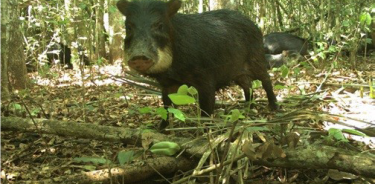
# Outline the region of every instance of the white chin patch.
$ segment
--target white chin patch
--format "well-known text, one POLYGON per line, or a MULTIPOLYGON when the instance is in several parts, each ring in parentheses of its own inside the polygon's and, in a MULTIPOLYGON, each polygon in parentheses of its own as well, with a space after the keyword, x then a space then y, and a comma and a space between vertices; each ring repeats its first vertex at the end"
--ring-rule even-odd
POLYGON ((165 50, 158 49, 158 61, 156 61, 154 65, 150 67, 147 71, 147 73, 151 74, 160 73, 165 71, 171 66, 172 62, 172 53, 170 49, 170 48, 166 47, 168 48, 163 49, 165 50))

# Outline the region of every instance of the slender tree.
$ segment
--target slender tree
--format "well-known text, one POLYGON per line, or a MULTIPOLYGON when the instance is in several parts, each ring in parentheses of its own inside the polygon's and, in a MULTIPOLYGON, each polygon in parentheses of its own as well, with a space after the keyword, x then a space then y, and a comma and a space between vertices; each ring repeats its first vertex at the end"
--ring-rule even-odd
POLYGON ((23 42, 22 35, 20 29, 20 19, 19 21, 20 10, 18 7, 18 0, 2 0, 1 11, 2 12, 1 21, 2 26, 1 31, 2 31, 1 36, 1 62, 2 68, 1 67, 2 76, 1 74, 2 93, 3 91, 2 98, 6 98, 8 91, 24 89, 27 87, 27 74, 24 56, 23 42))

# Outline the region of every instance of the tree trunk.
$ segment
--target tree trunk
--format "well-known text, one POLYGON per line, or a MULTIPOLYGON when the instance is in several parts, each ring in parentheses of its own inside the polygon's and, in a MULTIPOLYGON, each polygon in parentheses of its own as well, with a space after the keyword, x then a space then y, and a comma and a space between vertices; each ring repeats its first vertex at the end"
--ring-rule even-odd
POLYGON ((221 9, 225 9, 238 10, 238 0, 220 0, 220 5, 221 9))
POLYGON ((225 9, 238 10, 238 5, 239 1, 237 0, 210 0, 209 2, 210 10, 213 11, 211 10, 225 9))
POLYGON ((209 9, 210 11, 219 9, 219 4, 218 0, 209 0, 209 9))
MULTIPOLYGON (((124 23, 122 14, 118 11, 112 12, 114 13, 109 12, 109 62, 112 63, 117 60, 122 60, 124 53, 122 49, 121 48, 123 41, 122 34, 121 36, 122 30, 123 26, 124 28, 124 23)), ((111 0, 110 1, 111 6, 116 6, 117 1, 111 0)))
POLYGON ((15 90, 25 89, 27 86, 27 75, 24 53, 22 35, 20 30, 20 26, 19 15, 18 1, 14 0, 7 0, 2 2, 1 10, 2 14, 2 32, 1 37, 2 45, 1 49, 2 79, 2 91, 6 93, 3 94, 6 95, 8 91, 15 90))
POLYGON ((198 13, 202 13, 203 11, 203 0, 199 0, 198 11, 198 13))
POLYGON ((375 49, 375 18, 372 18, 372 21, 370 29, 371 36, 372 42, 372 49, 375 49))
POLYGON ((4 47, 4 42, 5 44, 8 36, 6 27, 6 23, 10 22, 9 19, 8 14, 5 13, 7 13, 6 10, 9 10, 7 2, 2 2, 1 9, 2 14, 1 19, 1 42, 3 46, 2 48, 1 46, 1 99, 3 100, 8 98, 9 96, 9 83, 7 71, 8 66, 7 64, 8 58, 6 53, 8 53, 8 47, 4 47))
POLYGON ((104 26, 104 0, 100 0, 99 2, 100 6, 97 6, 96 11, 96 46, 97 50, 98 58, 106 58, 106 54, 105 43, 106 38, 104 26))

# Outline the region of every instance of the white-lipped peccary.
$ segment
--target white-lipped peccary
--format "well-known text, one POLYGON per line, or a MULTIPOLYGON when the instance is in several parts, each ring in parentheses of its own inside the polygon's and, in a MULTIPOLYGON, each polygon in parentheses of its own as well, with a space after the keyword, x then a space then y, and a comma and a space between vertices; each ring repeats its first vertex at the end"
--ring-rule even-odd
POLYGON ((284 51, 291 51, 298 52, 301 54, 300 55, 304 56, 308 55, 308 50, 307 52, 308 46, 308 41, 304 39, 294 35, 288 33, 278 32, 274 32, 276 33, 271 33, 264 36, 264 43, 265 53, 274 55, 283 53, 281 52, 284 51))
POLYGON ((73 69, 73 66, 71 62, 71 49, 62 43, 53 43, 52 45, 48 46, 47 51, 47 58, 50 64, 60 63, 61 65, 66 66, 67 66, 67 69, 73 69))
MULTIPOLYGON (((251 100, 250 89, 253 80, 260 80, 267 94, 270 108, 277 109, 276 99, 266 65, 262 34, 258 27, 247 17, 238 12, 229 10, 220 10, 196 14, 177 14, 182 2, 178 0, 172 0, 168 2, 156 1, 134 1, 130 2, 122 0, 116 4, 122 14, 126 16, 125 27, 126 31, 125 48, 126 62, 130 68, 142 74, 156 79, 162 87, 162 99, 165 107, 169 107, 172 103, 167 94, 173 93, 183 84, 196 87, 199 94, 199 105, 202 111, 202 115, 207 116, 213 114, 215 101, 215 91, 230 85, 233 81, 243 88, 246 101, 251 100)), ((159 128, 164 128, 168 125, 168 121, 163 121, 159 128)))

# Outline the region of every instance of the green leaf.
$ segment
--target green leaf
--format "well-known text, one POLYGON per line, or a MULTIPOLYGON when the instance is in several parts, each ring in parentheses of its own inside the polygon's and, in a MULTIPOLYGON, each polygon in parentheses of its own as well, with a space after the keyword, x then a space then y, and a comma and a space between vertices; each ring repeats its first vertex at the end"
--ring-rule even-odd
MULTIPOLYGON (((319 52, 318 55, 319 57, 324 59, 326 57, 324 53, 323 52, 319 52)), ((317 58, 313 58, 314 61, 317 61, 319 59, 317 58)))
POLYGON ((179 110, 174 108, 168 108, 168 112, 172 113, 174 116, 175 117, 180 120, 184 122, 185 122, 185 118, 186 120, 185 116, 182 111, 179 110))
POLYGON ((342 132, 344 132, 356 135, 366 137, 368 137, 366 134, 354 129, 343 129, 342 132))
POLYGON ((341 141, 348 142, 348 141, 345 137, 340 129, 332 128, 331 127, 328 131, 330 137, 332 137, 336 140, 341 141))
POLYGON ((371 81, 371 79, 369 79, 369 83, 370 91, 369 95, 371 99, 375 99, 375 91, 373 85, 371 81))
POLYGON ((144 108, 140 108, 139 111, 142 115, 143 114, 149 113, 153 110, 149 107, 142 107, 144 108))
POLYGON ((300 65, 304 67, 304 68, 308 68, 309 67, 309 63, 304 61, 303 61, 299 63, 301 64, 300 65))
MULTIPOLYGON (((144 128, 146 129, 142 129, 142 134, 145 133, 151 132, 155 132, 155 130, 151 128, 144 128)), ((154 124, 153 125, 151 122, 150 127, 153 127, 154 124)))
POLYGON ((92 165, 85 165, 82 167, 86 170, 91 171, 96 170, 96 166, 92 165))
POLYGON ((198 94, 198 93, 197 89, 192 86, 188 88, 188 92, 190 95, 194 95, 198 94))
POLYGON ((298 88, 299 89, 301 94, 304 95, 306 94, 305 86, 303 85, 299 85, 298 88))
POLYGON ((259 131, 270 131, 269 128, 265 127, 257 127, 253 126, 255 127, 249 127, 245 129, 250 132, 259 131))
POLYGON ((361 14, 360 17, 360 23, 363 24, 367 25, 367 26, 371 25, 372 19, 371 15, 367 12, 365 12, 361 14))
POLYGON ((342 22, 342 26, 346 27, 350 26, 350 24, 349 20, 345 20, 342 22))
POLYGON ((109 164, 113 163, 109 160, 103 158, 95 157, 75 157, 73 160, 73 162, 76 162, 81 163, 79 162, 87 163, 92 162, 90 163, 97 164, 109 164))
POLYGON ((289 68, 284 65, 282 67, 281 65, 281 69, 280 67, 282 73, 282 77, 285 78, 287 77, 289 72, 289 68))
POLYGON ((13 103, 13 108, 16 110, 21 110, 22 108, 22 106, 21 105, 17 103, 13 103))
POLYGON ((95 109, 94 106, 90 105, 86 105, 86 107, 85 108, 90 111, 93 111, 95 109))
POLYGON ((162 142, 159 142, 153 145, 150 149, 151 152, 155 154, 161 155, 165 155, 170 156, 174 155, 181 149, 179 145, 177 143, 166 141, 162 142))
POLYGON ((184 85, 180 86, 177 92, 177 94, 183 95, 187 95, 188 91, 188 87, 189 88, 187 85, 184 85))
POLYGON ((324 48, 325 47, 325 43, 323 42, 316 42, 316 44, 318 47, 319 48, 324 48))
POLYGON ((239 109, 235 109, 231 111, 231 114, 227 115, 222 115, 220 116, 226 120, 226 121, 233 122, 239 119, 243 119, 246 117, 239 111, 237 110, 239 109), (235 112, 232 112, 233 111, 235 112), (237 114, 238 113, 240 114, 237 114))
POLYGON ((175 94, 170 94, 168 95, 170 99, 171 99, 174 104, 179 105, 186 105, 190 104, 195 103, 195 99, 192 97, 187 95, 175 94))
POLYGON ((131 162, 134 158, 134 151, 121 151, 119 152, 117 157, 120 164, 121 165, 123 165, 131 162))
POLYGON ((277 90, 285 89, 288 88, 282 85, 277 84, 277 85, 274 86, 274 89, 277 90))
POLYGON ((254 80, 252 83, 252 88, 255 89, 261 87, 261 83, 262 85, 261 81, 257 80, 254 80))
POLYGON ((99 65, 102 65, 104 61, 102 57, 100 58, 95 62, 99 65))
POLYGON ((237 121, 240 117, 242 115, 238 109, 233 109, 232 111, 231 109, 231 113, 230 120, 228 121, 233 122, 237 121))
POLYGON ((372 43, 372 39, 370 38, 366 38, 365 41, 367 44, 371 44, 372 43))
POLYGON ((163 107, 160 107, 156 109, 156 115, 157 113, 160 117, 161 116, 162 119, 167 120, 168 115, 168 111, 163 107))
POLYGON ((84 9, 88 6, 84 3, 80 3, 79 6, 81 9, 84 9))
POLYGON ((300 68, 294 68, 294 70, 293 70, 295 75, 299 75, 300 73, 300 68))
POLYGON ((336 60, 332 62, 334 68, 338 68, 338 62, 336 60))
POLYGON ((337 51, 337 46, 331 45, 330 45, 328 49, 328 52, 333 53, 337 51))
POLYGON ((120 93, 115 93, 114 96, 115 98, 119 98, 124 94, 120 93))
POLYGON ((68 22, 68 20, 61 20, 57 22, 54 24, 62 25, 66 25, 68 22))
POLYGON ((34 116, 36 116, 39 112, 40 114, 40 110, 39 109, 35 109, 31 111, 31 115, 34 116))
POLYGON ((112 13, 116 12, 117 11, 117 7, 115 6, 111 6, 113 5, 109 6, 109 12, 112 13))

